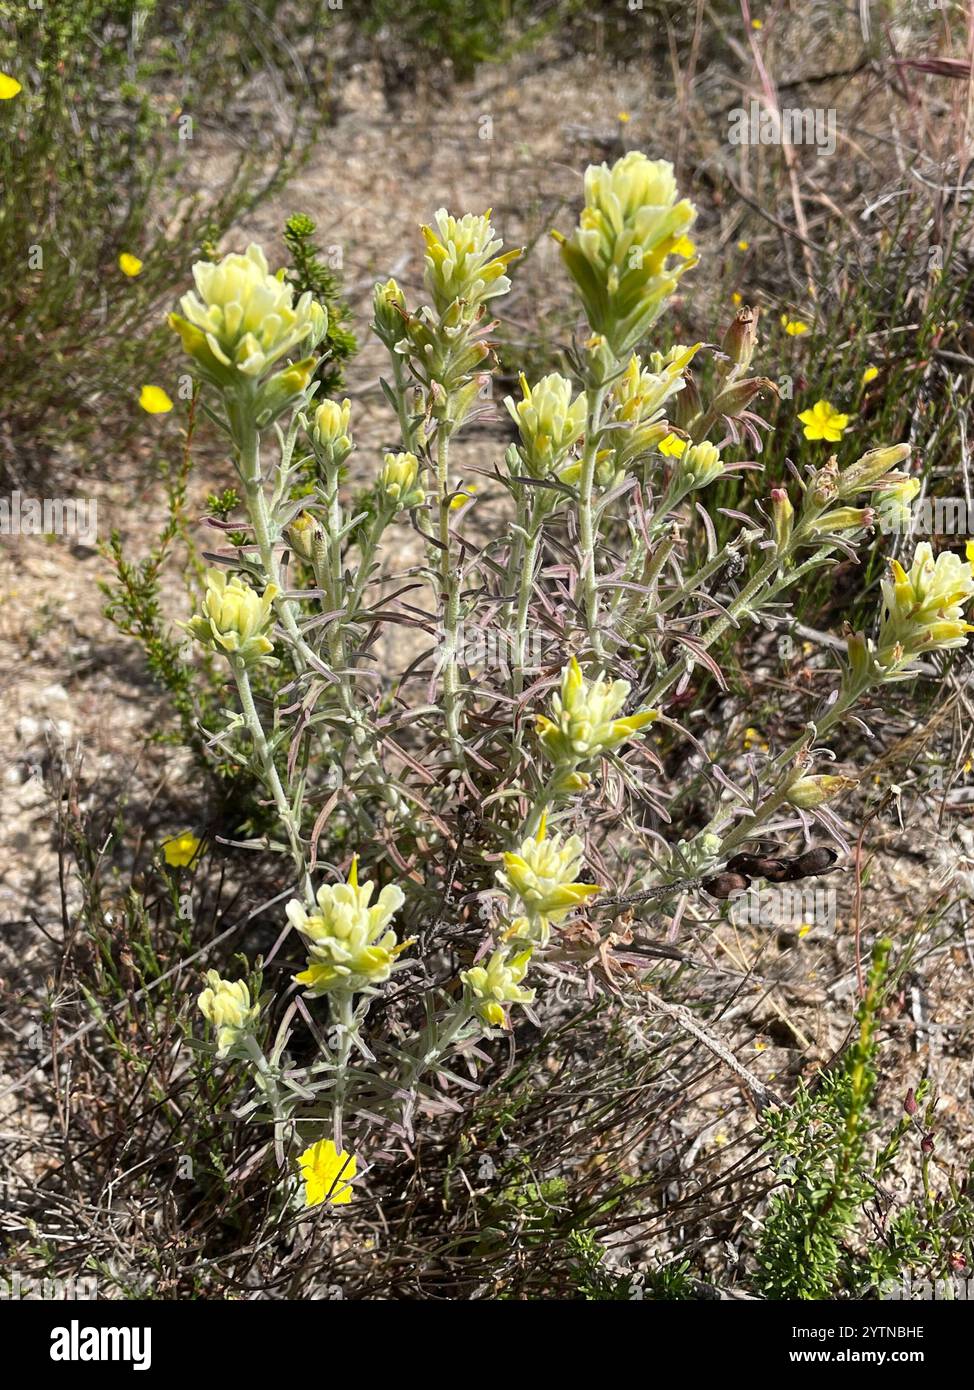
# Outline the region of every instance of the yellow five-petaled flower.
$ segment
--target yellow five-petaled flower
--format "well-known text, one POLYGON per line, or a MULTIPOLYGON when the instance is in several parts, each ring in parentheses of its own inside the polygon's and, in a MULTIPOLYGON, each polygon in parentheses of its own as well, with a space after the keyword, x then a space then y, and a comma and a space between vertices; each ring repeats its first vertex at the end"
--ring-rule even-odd
POLYGON ((839 442, 850 421, 850 415, 838 411, 826 400, 818 400, 814 406, 798 415, 798 419, 804 424, 804 436, 810 440, 824 440, 830 442, 839 442))
POLYGON ((352 1200, 353 1192, 351 1181, 355 1177, 357 1169, 356 1158, 343 1149, 340 1154, 331 1139, 319 1141, 309 1147, 299 1156, 298 1161, 305 1186, 305 1207, 310 1208, 326 1202, 333 1205, 349 1204, 352 1200))

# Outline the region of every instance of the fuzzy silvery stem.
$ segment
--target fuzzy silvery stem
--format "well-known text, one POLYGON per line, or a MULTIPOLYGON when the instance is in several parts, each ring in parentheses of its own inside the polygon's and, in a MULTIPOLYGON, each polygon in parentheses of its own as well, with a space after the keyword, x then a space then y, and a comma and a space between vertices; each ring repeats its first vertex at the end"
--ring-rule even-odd
POLYGON ((407 1116, 411 1115, 415 1101, 414 1090, 422 1075, 436 1065, 450 1049, 473 1015, 472 1003, 465 996, 439 1019, 435 1019, 415 1040, 410 1063, 405 1073, 398 1082, 399 1088, 407 1094, 407 1116))
POLYGON ((443 633, 442 682, 447 736, 458 767, 464 767, 466 760, 460 730, 459 673, 457 653, 460 611, 459 575, 452 551, 449 520, 451 500, 450 494, 449 457, 450 425, 441 419, 437 429, 436 456, 440 596, 443 607, 443 633))
POLYGON ((586 433, 579 485, 579 537, 581 557, 580 576, 583 606, 587 632, 594 654, 598 659, 603 653, 603 644, 598 619, 598 594, 595 558, 594 487, 602 413, 606 391, 604 383, 588 388, 586 394, 587 412, 586 433))
MULTIPOLYGON (((263 486, 260 459, 260 434, 245 405, 239 413, 239 457, 238 468, 245 493, 246 502, 262 564, 268 581, 283 589, 280 568, 275 551, 275 538, 272 533, 272 523, 263 486)), ((299 673, 308 665, 309 649, 299 631, 293 603, 282 597, 275 599, 275 607, 291 640, 294 660, 299 673)))
POLYGON ((335 1063, 335 1082, 332 1107, 332 1124, 334 1141, 337 1149, 341 1150, 345 1099, 347 1090, 347 1079, 348 1065, 355 1033, 357 1028, 354 1011, 354 997, 349 991, 341 990, 333 995, 338 1036, 335 1063))
POLYGON ((574 771, 574 767, 567 765, 560 765, 552 774, 532 802, 531 808, 522 828, 520 837, 525 838, 533 836, 537 833, 543 818, 549 808, 558 797, 558 784, 566 774, 574 771))
POLYGON ((309 903, 313 903, 314 897, 298 823, 281 781, 255 703, 246 664, 238 658, 231 657, 231 665, 240 698, 243 715, 261 766, 264 781, 271 793, 282 824, 285 830, 293 859, 301 880, 303 890, 309 903))
POLYGON ((279 1166, 283 1166, 290 1143, 291 1136, 288 1132, 290 1121, 282 1103, 275 1073, 254 1036, 250 1032, 243 1040, 247 1055, 254 1065, 256 1084, 267 1101, 272 1113, 274 1124, 275 1154, 279 1166))
POLYGON ((408 396, 409 388, 409 381, 404 359, 393 348, 390 352, 394 381, 393 393, 404 451, 415 453, 417 448, 416 431, 410 420, 408 396))
POLYGON ((353 621, 362 603, 365 590, 368 584, 373 563, 383 534, 393 515, 391 508, 386 505, 378 508, 370 520, 364 537, 359 546, 360 559, 351 594, 347 604, 347 609, 353 621))

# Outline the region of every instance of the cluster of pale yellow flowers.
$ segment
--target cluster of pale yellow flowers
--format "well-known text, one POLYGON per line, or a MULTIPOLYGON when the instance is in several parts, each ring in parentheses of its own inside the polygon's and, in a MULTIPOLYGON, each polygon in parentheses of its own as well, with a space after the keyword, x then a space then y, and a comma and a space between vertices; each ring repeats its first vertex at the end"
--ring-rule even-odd
POLYGON ((652 161, 639 151, 631 151, 613 165, 588 166, 584 181, 585 203, 578 226, 570 239, 558 237, 564 262, 575 283, 593 331, 604 336, 615 357, 623 358, 648 330, 685 271, 697 263, 696 251, 687 234, 696 214, 689 200, 679 200, 672 165, 665 160, 652 161))
POLYGON ((516 851, 503 854, 503 868, 497 872, 498 882, 508 891, 510 912, 513 918, 509 936, 530 940, 542 946, 548 942, 551 926, 560 924, 577 907, 602 890, 599 885, 576 881, 582 863, 583 844, 577 835, 563 840, 559 834, 547 835, 544 813, 536 835, 525 838, 516 851))
POLYGON ((497 256, 503 242, 494 236, 489 213, 483 215, 467 214, 458 219, 441 207, 434 215, 434 226, 423 226, 422 232, 426 246, 426 283, 438 313, 443 314, 458 300, 462 300, 471 310, 493 298, 502 296, 510 290, 510 282, 505 273, 509 264, 519 256, 520 250, 512 250, 497 256))
MULTIPOLYGON (((315 358, 311 354, 271 375, 271 368, 299 347, 312 353, 327 330, 327 313, 307 291, 295 302, 293 289, 281 273, 271 275, 262 249, 252 243, 244 254, 230 253, 216 263, 201 260, 192 267, 197 293, 189 292, 180 301, 181 314, 171 313, 168 320, 204 379, 236 397, 246 398, 260 422, 267 425, 301 400, 314 372, 315 358)), ((227 419, 233 434, 241 432, 231 409, 227 419)))
POLYGON ((497 948, 491 955, 486 966, 475 966, 461 973, 460 977, 467 989, 477 1016, 489 1027, 508 1027, 508 1019, 504 1004, 530 1005, 534 999, 536 991, 521 986, 532 956, 532 948, 528 946, 516 952, 504 947, 497 948))
POLYGON ((378 480, 378 489, 380 497, 397 510, 408 510, 422 505, 427 495, 420 474, 420 465, 417 456, 411 452, 401 452, 397 454, 387 453, 378 480))
MULTIPOLYGON (((496 879, 506 894, 505 918, 508 924, 486 966, 476 966, 461 975, 479 1017, 489 1026, 508 1027, 506 1005, 531 1003, 535 993, 521 985, 535 949, 547 946, 552 927, 561 925, 572 911, 602 891, 602 885, 579 881, 584 846, 578 836, 547 835, 547 813, 542 810, 535 833, 525 836, 515 850, 504 853, 496 879)), ((563 673, 559 692, 551 698, 551 716, 538 716, 539 738, 554 767, 547 794, 554 799, 587 786, 591 777, 582 768, 635 736, 657 715, 649 709, 627 717, 619 717, 631 690, 626 681, 586 680, 574 656, 563 673)))
POLYGON ((206 587, 200 611, 185 626, 192 636, 211 649, 240 661, 248 668, 261 664, 274 664, 273 644, 268 634, 273 622, 273 601, 278 591, 275 585, 269 583, 260 595, 240 576, 228 577, 222 570, 212 569, 206 573, 206 587))
POLYGON ((522 373, 520 380, 522 399, 516 404, 510 396, 505 399, 505 405, 517 427, 520 438, 519 456, 525 470, 531 477, 540 479, 560 472, 573 447, 583 434, 586 421, 586 403, 584 393, 572 400, 572 383, 557 373, 552 373, 540 379, 532 388, 522 373))
POLYGON ((557 790, 576 790, 588 785, 587 776, 576 770, 637 734, 659 716, 655 710, 643 710, 629 716, 619 717, 630 694, 630 684, 624 680, 606 681, 600 673, 589 681, 583 674, 577 660, 574 656, 563 671, 559 691, 552 696, 549 715, 539 715, 537 722, 542 747, 562 779, 557 790))
POLYGON ((357 855, 353 860, 347 883, 320 886, 316 894, 317 909, 309 912, 300 900, 291 900, 285 909, 288 919, 302 937, 308 949, 307 968, 294 978, 306 988, 308 997, 317 997, 339 990, 349 993, 371 991, 389 979, 399 956, 412 942, 408 940, 400 943, 391 925, 393 918, 405 901, 403 891, 396 885, 384 886, 373 905, 374 882, 359 883, 357 855))
POLYGON ((690 347, 676 346, 666 354, 651 354, 649 367, 644 366, 636 354, 632 354, 625 369, 612 385, 610 395, 612 410, 610 418, 617 428, 611 433, 616 469, 622 470, 644 456, 665 438, 669 428, 664 418, 664 409, 668 401, 684 389, 686 382, 685 373, 700 345, 690 347))
POLYGON ((970 562, 949 551, 942 552, 934 559, 930 543, 922 542, 917 546, 909 572, 895 559, 890 562, 890 575, 882 584, 883 614, 874 661, 886 680, 901 678, 912 663, 927 653, 963 647, 974 626, 964 617, 964 608, 974 597, 974 573, 970 562))
POLYGON ((206 972, 207 986, 198 997, 198 1005, 204 1017, 216 1031, 217 1057, 224 1058, 244 1047, 253 1030, 259 1015, 259 1005, 251 1003, 250 991, 245 981, 230 982, 222 978, 216 970, 206 972))
POLYGON ((315 410, 309 432, 312 440, 327 456, 330 463, 339 466, 345 462, 353 447, 350 431, 351 402, 345 398, 341 403, 330 400, 323 401, 315 410))

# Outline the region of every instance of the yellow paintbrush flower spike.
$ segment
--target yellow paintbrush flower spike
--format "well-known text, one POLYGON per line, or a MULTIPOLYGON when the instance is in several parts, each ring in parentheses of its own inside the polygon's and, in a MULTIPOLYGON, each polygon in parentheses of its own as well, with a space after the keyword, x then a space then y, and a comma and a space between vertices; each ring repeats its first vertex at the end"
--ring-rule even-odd
POLYGON ((231 982, 221 978, 217 970, 211 970, 206 973, 207 988, 198 996, 198 1006, 206 1019, 216 1030, 217 1036, 218 1057, 225 1057, 250 1034, 259 1015, 259 1005, 252 1005, 248 985, 243 981, 231 982))
POLYGON ((319 1141, 309 1147, 299 1156, 298 1161, 305 1186, 305 1208, 311 1208, 326 1202, 333 1205, 343 1205, 352 1201, 353 1191, 351 1184, 357 1173, 357 1160, 346 1151, 338 1152, 333 1141, 329 1139, 319 1141))
POLYGON ((589 166, 584 177, 585 204, 577 227, 570 239, 559 238, 563 260, 574 280, 593 331, 604 336, 615 356, 623 357, 647 331, 686 270, 695 264, 696 251, 687 235, 696 213, 690 201, 678 199, 672 165, 662 160, 652 161, 639 151, 630 151, 610 167, 606 164, 589 166))
POLYGON ((192 269, 197 291, 185 294, 180 301, 181 314, 170 314, 169 324, 180 336, 184 347, 208 379, 220 385, 231 385, 241 377, 255 379, 301 343, 313 348, 325 331, 327 320, 324 311, 308 291, 295 304, 293 287, 280 276, 270 274, 262 248, 252 243, 244 254, 230 253, 216 263, 198 261, 192 269))
POLYGON ((965 646, 969 632, 974 630, 964 617, 964 608, 974 597, 974 574, 971 563, 948 551, 942 552, 934 559, 930 543, 923 542, 918 545, 909 572, 896 560, 891 561, 889 578, 882 582, 883 616, 878 642, 877 661, 881 668, 892 673, 927 651, 943 650, 965 646))
POLYGON ((443 314, 458 300, 473 310, 486 301, 507 294, 511 283, 505 273, 507 266, 521 254, 519 248, 497 256, 503 242, 494 236, 489 211, 482 216, 468 214, 457 220, 442 207, 434 215, 434 226, 422 226, 422 232, 426 245, 426 283, 438 313, 443 314))
POLYGON ((503 869, 497 871, 498 882, 511 894, 519 898, 531 929, 541 943, 545 945, 550 925, 560 924, 573 909, 601 891, 600 885, 575 881, 583 858, 583 842, 575 835, 563 841, 560 835, 546 836, 544 819, 536 836, 525 838, 517 851, 503 854, 503 869))
POLYGON ((522 373, 520 380, 522 400, 516 403, 510 396, 505 399, 505 406, 517 426, 520 437, 520 454, 526 469, 532 477, 542 478, 557 468, 584 432, 586 417, 586 402, 584 394, 579 394, 573 402, 571 382, 554 372, 542 378, 532 388, 522 373))
POLYGON ((162 846, 163 853, 166 863, 172 867, 187 867, 192 863, 199 853, 202 841, 190 832, 184 832, 178 836, 164 842, 162 846))
POLYGON ((350 400, 346 398, 341 403, 331 400, 327 400, 321 403, 314 412, 312 428, 312 438, 323 448, 336 452, 347 453, 351 448, 351 439, 349 433, 351 405, 350 400))
POLYGON ((476 966, 461 973, 460 978, 472 996, 475 1012, 489 1026, 508 1027, 508 1020, 503 1005, 507 1003, 531 1004, 536 991, 521 987, 533 951, 530 946, 518 952, 511 952, 502 947, 494 951, 486 967, 476 966))
POLYGON ((309 996, 317 997, 335 989, 358 991, 371 989, 389 979, 398 956, 411 942, 399 943, 390 922, 406 900, 399 886, 388 885, 382 889, 374 905, 370 906, 375 887, 374 882, 358 883, 357 857, 353 862, 347 883, 321 886, 316 893, 317 910, 309 913, 299 900, 291 900, 286 907, 287 918, 303 938, 309 953, 307 969, 294 978, 306 987, 309 996))
POLYGON ((670 433, 663 417, 665 402, 684 389, 686 382, 684 373, 701 344, 690 347, 677 347, 665 355, 653 354, 647 368, 635 353, 631 356, 625 370, 613 383, 609 397, 614 419, 627 427, 613 435, 616 469, 623 470, 655 447, 666 453, 662 446, 667 440, 674 441, 677 437, 670 433))
POLYGON ((620 680, 604 681, 599 673, 591 682, 585 679, 574 656, 563 672, 560 692, 552 696, 551 717, 538 716, 538 728, 541 741, 552 762, 573 766, 613 749, 630 737, 636 736, 645 725, 659 716, 655 710, 645 710, 628 717, 618 717, 630 692, 630 683, 620 680))
POLYGON ((798 418, 804 425, 804 436, 810 440, 825 440, 831 442, 838 442, 849 424, 850 416, 835 410, 831 404, 820 399, 812 408, 798 414, 798 418))
POLYGON ((263 663, 270 664, 273 644, 267 634, 273 622, 272 603, 278 592, 275 585, 269 584, 260 595, 237 575, 228 579, 224 570, 212 569, 206 573, 206 588, 200 612, 185 625, 191 635, 203 644, 220 653, 241 659, 249 666, 263 663))
POLYGON ((407 452, 398 454, 386 453, 378 484, 381 493, 399 510, 408 510, 422 505, 425 500, 425 490, 419 475, 419 462, 415 454, 407 452))
POLYGON ((143 268, 143 261, 131 253, 123 252, 118 256, 118 264, 123 274, 130 278, 139 276, 143 268))
POLYGON ((378 338, 390 352, 394 351, 396 344, 404 338, 407 311, 405 297, 400 287, 393 278, 387 281, 376 283, 373 290, 373 316, 372 327, 378 338))
POLYGON ((139 404, 143 410, 150 414, 160 414, 167 413, 173 409, 173 402, 166 392, 160 387, 153 385, 143 385, 140 392, 139 404))
POLYGON ((723 474, 724 467, 718 448, 710 442, 705 441, 694 445, 681 452, 678 475, 685 485, 692 490, 700 489, 710 484, 723 474))

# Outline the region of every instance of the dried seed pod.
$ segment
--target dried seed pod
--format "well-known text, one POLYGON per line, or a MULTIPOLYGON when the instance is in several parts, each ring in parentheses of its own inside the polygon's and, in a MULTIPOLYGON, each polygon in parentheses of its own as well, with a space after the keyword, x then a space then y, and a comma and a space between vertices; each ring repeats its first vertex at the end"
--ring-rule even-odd
POLYGON ((796 858, 788 864, 788 879, 795 879, 823 874, 837 860, 837 852, 824 847, 819 847, 806 852, 796 858))
POLYGON ((712 878, 703 881, 702 886, 711 896, 723 900, 727 899, 747 889, 750 881, 743 874, 723 872, 712 878))
POLYGON ((764 878, 770 881, 780 881, 785 875, 787 866, 785 861, 769 856, 745 853, 734 856, 726 865, 726 871, 743 874, 751 878, 764 878))

